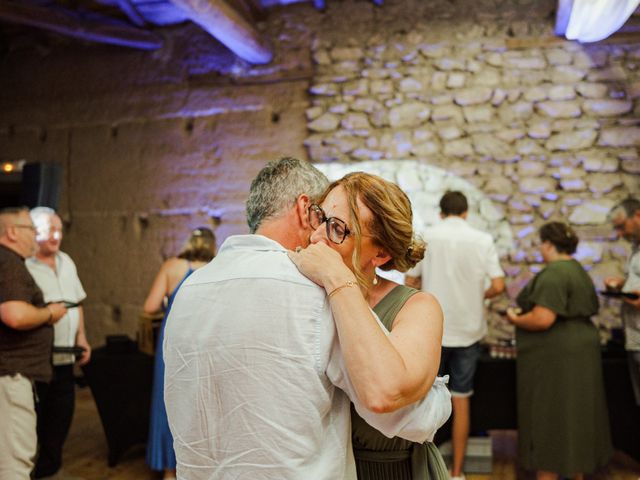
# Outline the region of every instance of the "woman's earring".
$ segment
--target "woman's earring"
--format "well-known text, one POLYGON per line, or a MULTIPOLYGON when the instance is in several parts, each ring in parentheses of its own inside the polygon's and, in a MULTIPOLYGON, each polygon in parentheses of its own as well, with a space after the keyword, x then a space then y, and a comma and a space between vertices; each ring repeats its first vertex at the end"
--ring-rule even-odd
POLYGON ((372 283, 373 283, 374 286, 378 284, 379 283, 378 278, 378 277, 379 276, 375 275, 372 283))

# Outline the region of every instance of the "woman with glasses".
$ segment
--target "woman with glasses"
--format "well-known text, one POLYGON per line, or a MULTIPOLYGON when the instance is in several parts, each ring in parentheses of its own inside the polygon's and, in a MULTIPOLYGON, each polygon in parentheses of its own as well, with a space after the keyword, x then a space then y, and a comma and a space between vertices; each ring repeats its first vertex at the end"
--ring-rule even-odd
POLYGON ((174 298, 180 286, 194 270, 203 266, 214 258, 216 251, 216 239, 213 231, 207 228, 201 227, 192 231, 191 236, 180 254, 165 261, 155 278, 143 308, 145 313, 152 314, 162 311, 164 306, 164 316, 158 337, 156 347, 152 393, 150 420, 146 460, 151 469, 163 471, 163 479, 175 479, 176 458, 173 446, 173 438, 169 428, 163 395, 164 385, 164 363, 162 355, 162 347, 165 324, 174 298))
MULTIPOLYGON (((430 295, 376 276, 376 269, 406 271, 424 257, 425 244, 413 236, 411 202, 398 186, 374 175, 359 172, 350 174, 331 184, 318 205, 311 205, 309 209, 309 223, 314 230, 309 248, 290 254, 302 273, 326 289, 332 309, 341 345, 349 370, 362 372, 361 382, 389 390, 390 402, 409 403, 424 398, 435 381, 439 365, 443 315, 437 300, 430 295), (372 308, 390 333, 385 348, 372 349, 373 342, 362 340, 363 330, 359 326, 373 318, 372 308), (379 371, 386 371, 385 378, 379 377, 379 371), (357 351, 365 354, 349 355, 357 351)), ((358 478, 369 480, 392 480, 448 479, 448 472, 437 449, 430 441, 419 445, 400 438, 387 438, 364 422, 352 408, 352 435, 358 478)), ((367 390, 354 380, 354 386, 359 395, 367 390)), ((375 411, 386 412, 388 405, 378 405, 375 411)))
POLYGON ((536 471, 537 480, 553 480, 560 476, 582 479, 585 473, 591 473, 607 463, 612 453, 602 371, 598 330, 589 319, 600 309, 592 279, 572 256, 578 246, 578 236, 569 226, 561 222, 549 222, 540 228, 540 252, 546 265, 520 292, 516 300, 522 312, 507 309, 508 320, 516 326, 517 356, 518 439, 520 462, 524 468, 536 471))

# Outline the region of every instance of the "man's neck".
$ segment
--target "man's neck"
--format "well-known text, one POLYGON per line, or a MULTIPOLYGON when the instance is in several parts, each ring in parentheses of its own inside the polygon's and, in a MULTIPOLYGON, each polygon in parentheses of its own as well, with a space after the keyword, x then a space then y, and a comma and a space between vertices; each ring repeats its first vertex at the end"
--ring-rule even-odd
POLYGON ((53 269, 55 270, 56 266, 56 261, 55 263, 56 256, 56 252, 52 253, 44 254, 40 252, 37 252, 35 256, 37 260, 47 265, 53 269))
POLYGON ((1 245, 10 250, 22 258, 25 258, 21 252, 7 239, 3 237, 0 237, 0 245, 1 245))
POLYGON ((266 237, 277 242, 285 248, 293 251, 297 246, 307 246, 308 242, 304 241, 304 233, 295 220, 295 218, 290 218, 290 214, 282 217, 266 221, 262 223, 255 233, 266 237))

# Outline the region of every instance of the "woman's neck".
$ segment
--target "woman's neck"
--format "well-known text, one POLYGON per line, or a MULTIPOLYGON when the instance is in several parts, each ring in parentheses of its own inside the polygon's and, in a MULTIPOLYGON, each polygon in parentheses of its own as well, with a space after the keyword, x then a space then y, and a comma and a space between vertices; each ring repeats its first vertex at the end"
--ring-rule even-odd
POLYGON ((391 290, 397 286, 397 283, 391 281, 378 276, 377 278, 378 282, 376 285, 372 285, 368 292, 367 299, 368 303, 371 308, 375 307, 391 290))
POLYGON ((572 258, 573 257, 569 254, 563 253, 555 253, 550 257, 548 262, 550 263, 551 262, 565 260, 571 260, 572 258))

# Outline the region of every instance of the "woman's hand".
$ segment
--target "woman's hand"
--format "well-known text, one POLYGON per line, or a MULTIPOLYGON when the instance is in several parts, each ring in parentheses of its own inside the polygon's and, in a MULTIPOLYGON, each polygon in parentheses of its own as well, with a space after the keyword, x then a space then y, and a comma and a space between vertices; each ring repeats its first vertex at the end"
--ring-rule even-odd
POLYGON ((611 291, 620 291, 625 283, 625 279, 621 277, 606 277, 604 280, 604 285, 606 290, 611 291))
POLYGON ((339 253, 322 242, 310 245, 304 249, 299 248, 295 251, 289 251, 288 256, 294 263, 300 272, 315 283, 323 287, 329 292, 348 281, 354 281, 354 275, 344 263, 339 253))
POLYGON ((555 312, 546 307, 535 305, 533 309, 526 313, 522 314, 521 309, 512 307, 508 308, 506 314, 509 321, 516 326, 525 330, 534 331, 543 331, 549 329, 555 322, 557 315, 555 312))
POLYGON ((516 307, 508 307, 506 311, 506 316, 510 323, 515 324, 517 323, 518 317, 521 313, 521 309, 516 307))

